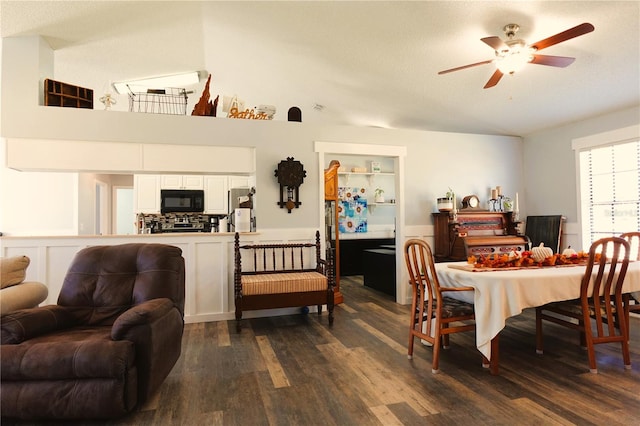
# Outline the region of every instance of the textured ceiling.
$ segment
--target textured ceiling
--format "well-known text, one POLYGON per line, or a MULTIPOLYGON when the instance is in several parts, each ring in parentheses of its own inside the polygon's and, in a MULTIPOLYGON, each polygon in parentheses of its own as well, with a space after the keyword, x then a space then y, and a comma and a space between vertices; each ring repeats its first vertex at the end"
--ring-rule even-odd
MULTIPOLYGON (((190 70, 205 70, 212 74, 211 95, 237 95, 249 105, 270 104, 277 106, 276 120, 286 120, 286 110, 293 105, 302 108, 304 122, 497 134, 521 135, 640 104, 640 1, 530 2, 522 1, 370 2, 171 2, 29 1, 23 2, 1 1, 1 37, 42 35, 55 50, 55 78, 102 92, 108 82, 168 74, 190 70), (530 64, 513 76, 505 76, 495 88, 482 89, 495 69, 493 63, 439 76, 437 71, 494 58, 494 51, 479 39, 490 35, 504 37, 502 27, 511 22, 521 26, 518 36, 532 43, 584 22, 593 23, 596 31, 545 49, 543 54, 576 57, 576 61, 566 69, 530 64)), ((121 96, 115 109, 127 110, 127 96, 121 96)), ((193 88, 195 101, 202 90, 203 83, 193 88)))

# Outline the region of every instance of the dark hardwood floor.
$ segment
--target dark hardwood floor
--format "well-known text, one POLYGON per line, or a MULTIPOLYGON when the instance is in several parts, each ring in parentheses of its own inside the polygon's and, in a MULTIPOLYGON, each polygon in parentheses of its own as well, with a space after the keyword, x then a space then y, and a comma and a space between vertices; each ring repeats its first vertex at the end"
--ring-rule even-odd
POLYGON ((597 350, 599 374, 589 373, 586 351, 579 347, 577 333, 545 322, 545 355, 535 354, 535 328, 533 312, 528 311, 510 320, 501 336, 501 375, 496 377, 481 367, 481 356, 475 347, 474 332, 452 335, 450 349, 441 352, 440 374, 431 374, 431 349, 416 342, 413 361, 407 359, 409 307, 396 304, 391 297, 364 287, 358 277, 345 277, 340 281, 345 303, 335 308, 335 323, 329 328, 327 313, 244 320, 241 334, 236 334, 234 321, 186 325, 182 356, 155 399, 134 413, 117 421, 106 423, 83 422, 78 424, 161 425, 453 425, 461 424, 489 425, 636 425, 640 423, 640 318, 633 318, 631 326, 632 371, 624 370, 619 345, 600 345, 597 350))

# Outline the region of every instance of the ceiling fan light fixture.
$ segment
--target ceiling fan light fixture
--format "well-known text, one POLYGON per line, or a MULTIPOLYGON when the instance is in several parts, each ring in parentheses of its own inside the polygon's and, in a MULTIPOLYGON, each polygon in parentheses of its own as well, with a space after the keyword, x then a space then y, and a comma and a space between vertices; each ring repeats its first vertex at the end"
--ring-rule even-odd
POLYGON ((498 55, 498 57, 495 62, 498 69, 504 74, 512 74, 520 70, 529 62, 533 59, 532 53, 526 48, 517 48, 503 54, 498 55))

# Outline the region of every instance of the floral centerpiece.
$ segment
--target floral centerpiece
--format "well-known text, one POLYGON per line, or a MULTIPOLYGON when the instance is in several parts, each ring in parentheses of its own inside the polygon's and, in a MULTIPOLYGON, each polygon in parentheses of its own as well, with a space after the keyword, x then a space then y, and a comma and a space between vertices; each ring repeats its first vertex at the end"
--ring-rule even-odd
MULTIPOLYGON (((561 254, 553 254, 546 257, 542 260, 534 256, 532 251, 513 252, 507 254, 471 256, 467 257, 467 262, 477 268, 512 268, 535 267, 550 266, 575 265, 586 264, 589 255, 587 252, 579 251, 569 255, 561 254)), ((599 261, 601 254, 596 254, 595 260, 599 261)))

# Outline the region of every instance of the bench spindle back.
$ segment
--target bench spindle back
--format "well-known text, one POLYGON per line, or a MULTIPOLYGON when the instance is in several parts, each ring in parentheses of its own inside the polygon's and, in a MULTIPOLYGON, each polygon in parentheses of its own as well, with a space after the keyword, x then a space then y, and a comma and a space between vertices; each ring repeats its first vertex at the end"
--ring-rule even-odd
POLYGON ((320 246, 319 233, 316 234, 316 243, 255 244, 239 245, 239 241, 236 241, 235 247, 237 263, 241 258, 239 255, 241 251, 249 251, 253 262, 249 265, 245 264, 242 273, 246 274, 249 273, 255 274, 279 272, 308 271, 318 271, 322 268, 320 256, 320 246), (311 257, 311 248, 315 248, 315 253, 316 261, 314 266, 309 262, 305 265, 305 253, 311 257))

